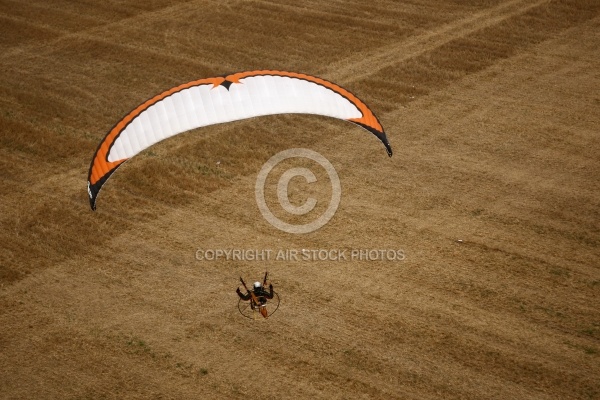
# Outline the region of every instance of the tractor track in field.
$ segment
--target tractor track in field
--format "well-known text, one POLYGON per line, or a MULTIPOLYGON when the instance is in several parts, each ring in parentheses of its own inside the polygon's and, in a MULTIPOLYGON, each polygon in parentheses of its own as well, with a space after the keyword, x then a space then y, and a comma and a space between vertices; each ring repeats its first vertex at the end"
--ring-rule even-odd
POLYGON ((512 0, 491 8, 475 13, 469 17, 451 22, 436 29, 430 30, 405 40, 378 49, 371 53, 361 53, 351 58, 344 59, 337 63, 331 64, 323 75, 334 81, 344 83, 362 80, 383 69, 419 56, 452 41, 497 24, 514 17, 523 14, 531 9, 548 2, 548 0, 538 0, 533 2, 525 0, 512 0))

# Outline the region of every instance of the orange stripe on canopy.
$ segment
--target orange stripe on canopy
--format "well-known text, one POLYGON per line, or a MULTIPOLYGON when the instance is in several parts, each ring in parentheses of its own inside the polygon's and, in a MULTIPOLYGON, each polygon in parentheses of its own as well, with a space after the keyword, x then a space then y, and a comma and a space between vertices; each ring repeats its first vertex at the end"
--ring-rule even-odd
MULTIPOLYGON (((88 179, 88 188, 91 206, 94 210, 96 198, 102 186, 116 169, 135 154, 157 142, 171 136, 196 127, 262 115, 296 111, 275 107, 277 99, 290 101, 289 97, 282 96, 268 102, 271 97, 267 96, 262 101, 269 106, 260 112, 250 113, 241 112, 236 114, 230 106, 233 98, 217 91, 212 94, 202 94, 199 101, 182 100, 177 94, 183 90, 208 85, 216 88, 222 85, 229 91, 231 85, 242 84, 244 79, 262 76, 287 77, 314 83, 329 90, 324 91, 316 86, 293 86, 301 91, 306 90, 307 96, 294 98, 292 102, 293 107, 298 106, 298 112, 306 112, 331 116, 347 120, 363 127, 377 136, 384 144, 390 157, 393 153, 380 123, 369 107, 349 91, 329 81, 316 77, 300 73, 271 70, 258 70, 236 73, 225 76, 195 80, 170 89, 144 102, 130 112, 109 131, 98 147, 91 162, 88 179), (154 129, 152 124, 147 121, 143 124, 144 118, 156 117, 159 103, 163 101, 173 109, 175 102, 189 101, 176 110, 184 119, 194 117, 182 125, 175 121, 163 133, 148 143, 146 133, 154 129), (138 129, 144 130, 144 141, 131 145, 141 137, 131 133, 138 129), (203 99, 208 99, 207 105, 212 105, 206 109, 194 108, 199 103, 205 104, 203 99), (137 117, 141 128, 127 128, 137 117), (317 102, 306 101, 309 96, 316 96, 317 102), (320 112, 328 107, 333 107, 336 111, 320 112), (227 115, 222 116, 226 109, 234 116, 227 115), (207 112, 212 108, 213 113, 220 112, 211 116, 207 112), (303 108, 306 104, 313 105, 313 108, 303 108), (198 119, 198 110, 202 111, 202 117, 198 119), (328 96, 333 92, 339 96, 328 96), (192 119, 195 125, 189 125, 192 119), (213 117, 218 114, 218 118, 213 117)), ((257 97, 260 102, 262 93, 244 92, 245 99, 257 97)), ((237 102, 243 93, 236 90, 237 102)))
POLYGON ((343 88, 329 81, 316 77, 300 73, 271 70, 261 70, 257 71, 251 71, 235 73, 226 77, 225 79, 233 82, 237 82, 241 79, 248 77, 265 75, 289 77, 301 79, 316 83, 326 87, 338 93, 353 103, 361 112, 363 116, 360 118, 349 120, 351 121, 371 127, 373 129, 383 133, 383 128, 378 120, 372 112, 363 102, 350 92, 343 88))
POLYGON ((210 78, 193 81, 170 89, 148 100, 133 110, 114 126, 103 140, 94 158, 90 171, 89 181, 92 185, 95 184, 105 175, 116 168, 127 159, 120 160, 112 162, 108 162, 108 156, 109 150, 115 140, 118 136, 134 119, 151 106, 171 95, 175 93, 188 88, 205 84, 210 84, 217 86, 222 83, 225 79, 221 77, 216 78, 210 78))

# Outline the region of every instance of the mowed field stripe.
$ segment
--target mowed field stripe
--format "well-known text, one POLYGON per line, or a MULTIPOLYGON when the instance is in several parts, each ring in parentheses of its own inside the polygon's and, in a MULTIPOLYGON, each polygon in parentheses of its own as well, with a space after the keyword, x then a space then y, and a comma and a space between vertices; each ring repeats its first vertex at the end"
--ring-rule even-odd
POLYGON ((429 30, 420 35, 415 36, 403 41, 381 48, 370 54, 361 53, 350 59, 344 59, 337 63, 331 64, 323 75, 334 81, 343 83, 361 80, 385 68, 418 56, 435 49, 451 41, 468 35, 490 26, 500 23, 505 20, 524 13, 531 9, 549 1, 547 0, 530 1, 524 0, 511 0, 490 9, 476 13, 468 17, 442 26, 437 29, 429 30))
MULTIPOLYGON (((59 44, 64 43, 69 44, 74 39, 95 39, 99 40, 104 37, 104 33, 121 26, 130 26, 136 22, 156 18, 162 15, 166 16, 176 12, 184 13, 187 7, 193 7, 197 0, 189 0, 158 8, 144 10, 129 16, 125 15, 115 19, 109 19, 104 15, 100 16, 86 15, 87 20, 81 23, 81 29, 71 28, 71 30, 57 28, 46 24, 33 21, 28 21, 22 18, 0 13, 0 19, 5 19, 21 26, 26 26, 30 29, 34 28, 46 33, 50 33, 54 36, 40 37, 34 42, 19 44, 0 53, 0 60, 5 64, 22 62, 24 55, 39 56, 55 52, 59 44)), ((33 9, 42 10, 47 6, 38 4, 29 6, 33 9)), ((69 11, 64 11, 65 17, 71 17, 73 13, 69 11)), ((225 4, 230 2, 221 1, 219 5, 225 4)), ((123 9, 123 14, 132 10, 123 9)))

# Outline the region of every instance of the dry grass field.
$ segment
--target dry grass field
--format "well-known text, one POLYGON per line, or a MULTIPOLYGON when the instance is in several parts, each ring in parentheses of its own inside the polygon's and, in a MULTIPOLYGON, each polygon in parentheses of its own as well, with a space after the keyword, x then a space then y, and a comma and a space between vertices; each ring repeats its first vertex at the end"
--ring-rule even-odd
MULTIPOLYGON (((596 0, 334 0, 178 1, 0 0, 0 399, 459 399, 600 399, 600 2, 596 0), (278 69, 315 75, 340 84, 365 101, 379 117, 396 154, 390 159, 378 139, 353 124, 325 117, 301 115, 270 116, 201 128, 155 145, 125 164, 102 189, 96 213, 90 210, 85 186, 90 161, 100 140, 121 117, 143 101, 179 83, 253 69, 278 69), (315 232, 295 236, 275 229, 260 215, 253 192, 259 168, 276 152, 298 147, 318 151, 335 165, 342 184, 342 202, 331 222, 315 232), (396 249, 404 251, 405 260, 197 260, 197 249, 396 249), (242 275, 249 281, 259 279, 267 267, 281 299, 280 309, 268 320, 251 321, 238 314, 235 290, 242 275)), ((296 183, 293 201, 320 194, 309 184, 296 183)))

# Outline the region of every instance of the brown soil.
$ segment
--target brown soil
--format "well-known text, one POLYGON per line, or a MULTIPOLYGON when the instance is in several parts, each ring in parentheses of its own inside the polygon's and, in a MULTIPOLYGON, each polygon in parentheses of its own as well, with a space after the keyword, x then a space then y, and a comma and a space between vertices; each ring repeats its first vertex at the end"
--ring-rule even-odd
MULTIPOLYGON (((599 399, 600 389, 600 2, 593 0, 513 0, 315 1, 114 1, 0 1, 0 398, 9 399, 381 398, 599 399), (160 143, 128 162, 114 175, 99 195, 97 212, 90 211, 86 191, 88 166, 98 142, 125 113, 160 91, 191 80, 253 69, 277 69, 314 74, 346 87, 371 106, 380 119, 396 152, 390 160, 375 137, 344 121, 301 115, 272 116, 204 128, 160 143), (310 148, 329 158, 341 178, 342 202, 332 221, 312 234, 294 235, 275 230, 261 215, 254 199, 255 178, 263 163, 277 152, 294 147, 310 148), (324 250, 402 249, 404 261, 326 260, 210 261, 196 259, 197 249, 324 250), (235 290, 240 274, 252 282, 267 268, 282 299, 280 310, 268 320, 251 321, 238 315, 235 290)), ((309 184, 293 192, 300 202, 309 184)))

